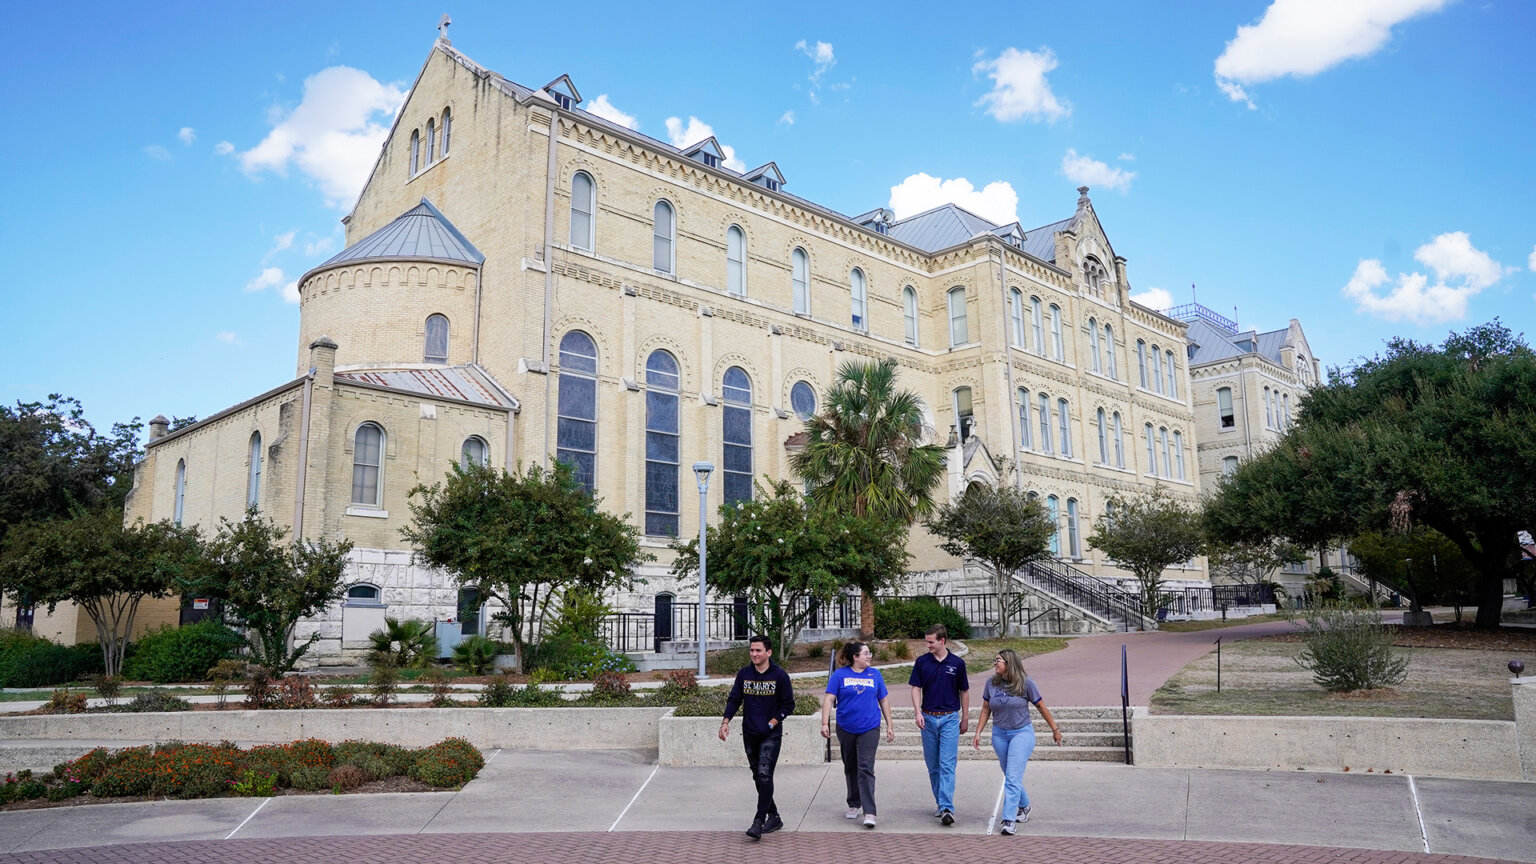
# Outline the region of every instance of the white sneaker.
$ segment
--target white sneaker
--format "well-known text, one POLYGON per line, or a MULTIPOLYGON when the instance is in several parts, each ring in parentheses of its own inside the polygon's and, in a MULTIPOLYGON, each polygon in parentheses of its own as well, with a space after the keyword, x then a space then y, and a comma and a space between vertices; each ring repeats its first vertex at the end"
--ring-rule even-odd
POLYGON ((1006 820, 1001 822, 1000 827, 1000 834, 1007 835, 1015 835, 1015 822, 1006 820))
POLYGON ((1016 820, 1017 822, 1022 823, 1029 821, 1031 807, 1028 805, 1023 805, 1018 808, 1016 820))
POLYGON ((876 816, 872 814, 866 814, 863 819, 863 825, 867 828, 873 829, 872 828, 876 827, 876 816))
POLYGON ((845 814, 845 818, 850 820, 857 819, 861 813, 861 809, 857 807, 849 807, 845 814))

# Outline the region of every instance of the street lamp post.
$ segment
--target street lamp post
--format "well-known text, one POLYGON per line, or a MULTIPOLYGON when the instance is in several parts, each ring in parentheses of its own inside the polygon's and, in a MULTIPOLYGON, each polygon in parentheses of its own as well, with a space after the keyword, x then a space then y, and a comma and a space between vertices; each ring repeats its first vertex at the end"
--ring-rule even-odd
POLYGON ((701 680, 707 678, 706 665, 707 630, 706 586, 707 570, 707 533, 706 528, 707 506, 707 493, 710 476, 714 469, 714 465, 706 461, 693 463, 692 469, 696 476, 700 499, 698 544, 699 558, 698 633, 698 661, 697 678, 701 680))

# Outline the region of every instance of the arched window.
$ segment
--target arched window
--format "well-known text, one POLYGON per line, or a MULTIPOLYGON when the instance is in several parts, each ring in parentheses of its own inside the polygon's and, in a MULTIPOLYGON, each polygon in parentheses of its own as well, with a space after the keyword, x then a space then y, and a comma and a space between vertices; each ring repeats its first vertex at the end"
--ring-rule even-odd
POLYGON ((1270 388, 1264 386, 1263 391, 1263 399, 1265 407, 1265 424, 1266 428, 1274 428, 1272 393, 1270 388))
POLYGON ((666 273, 674 273, 675 215, 673 208, 666 200, 657 201, 653 209, 653 269, 666 273))
POLYGON ((1229 476, 1237 470, 1239 462, 1238 456, 1228 456, 1223 459, 1222 466, 1222 476, 1229 476))
POLYGON ((903 312, 906 344, 916 347, 919 343, 917 295, 915 289, 911 286, 906 286, 903 290, 903 312))
POLYGON ((727 230, 727 292, 743 297, 746 293, 745 263, 746 259, 746 239, 744 233, 740 227, 733 225, 727 230))
POLYGON ((461 449, 461 466, 465 468, 474 467, 484 467, 488 464, 489 454, 489 447, 485 440, 477 436, 469 436, 463 443, 461 449))
POLYGON ((954 390, 952 395, 956 424, 962 443, 970 437, 974 421, 972 391, 970 387, 961 387, 954 390))
POLYGON ((1113 528, 1116 516, 1116 501, 1110 500, 1105 503, 1105 520, 1108 527, 1113 528))
POLYGON ((1061 444, 1060 448, 1061 456, 1072 457, 1071 434, 1071 425, 1069 404, 1067 400, 1063 398, 1057 401, 1058 413, 1058 420, 1061 444))
POLYGON ((1288 393, 1281 396, 1282 405, 1283 423, 1281 428, 1286 429, 1290 428, 1291 422, 1289 397, 1288 393))
POLYGON ((1018 414, 1021 439, 1021 447, 1027 449, 1031 448, 1030 408, 1029 391, 1025 388, 1018 388, 1017 394, 1018 398, 1018 414))
POLYGON ((1145 435, 1146 457, 1147 468, 1146 473, 1150 476, 1157 476, 1157 467, 1155 437, 1154 426, 1150 423, 1146 423, 1144 429, 1145 435))
POLYGON ((557 459, 571 464, 577 481, 590 493, 595 489, 596 445, 597 374, 598 360, 595 341, 587 334, 577 329, 565 334, 560 341, 557 410, 557 459))
POLYGON ((790 397, 791 408, 802 422, 808 421, 816 414, 817 402, 814 388, 807 381, 798 381, 792 387, 790 397))
POLYGON ((1045 345, 1043 335, 1042 310, 1042 301, 1037 297, 1031 297, 1031 333, 1035 352, 1041 356, 1045 356, 1045 345))
POLYGON ((592 251, 595 245, 594 236, 595 184, 590 175, 585 172, 578 172, 573 175, 571 185, 570 242, 571 247, 592 251))
POLYGON ((1113 331, 1111 325, 1106 324, 1104 328, 1104 345, 1107 363, 1106 367, 1108 376, 1113 380, 1118 380, 1117 363, 1117 358, 1113 331))
POLYGON ((1109 464, 1109 434, 1106 413, 1102 407, 1096 410, 1096 425, 1099 450, 1099 464, 1109 464))
POLYGON ((183 519, 186 481, 186 461, 182 459, 178 461, 176 470, 175 493, 173 511, 173 521, 178 525, 182 524, 183 519))
POLYGON ((867 289, 865 275, 861 269, 856 267, 850 271, 851 306, 851 324, 856 329, 867 329, 866 310, 866 293, 867 289))
POLYGON ((751 403, 752 399, 751 382, 746 372, 739 367, 730 367, 723 377, 723 452, 724 504, 752 499, 753 460, 751 403))
POLYGON ((410 140, 410 150, 409 167, 410 175, 413 176, 419 172, 420 166, 420 136, 418 131, 413 129, 410 140))
POLYGON ((1064 362, 1065 358, 1063 333, 1062 328, 1062 313, 1060 308, 1054 304, 1050 306, 1053 354, 1054 359, 1060 362, 1064 362))
POLYGON ((1059 557, 1061 553, 1060 522, 1060 513, 1059 500, 1056 495, 1048 495, 1046 501, 1047 513, 1053 529, 1050 539, 1050 554, 1059 557))
POLYGON ((1067 513, 1068 547, 1070 556, 1075 559, 1081 558, 1081 550, 1079 528, 1079 520, 1078 503, 1075 498, 1067 498, 1067 513))
POLYGON ((1150 350, 1150 362, 1151 366, 1150 377, 1151 389, 1155 392, 1162 392, 1162 355, 1160 347, 1154 343, 1150 350))
POLYGON ((1170 457, 1170 453, 1168 431, 1166 427, 1159 427, 1159 441, 1162 458, 1162 465, 1161 476, 1168 477, 1172 476, 1172 467, 1170 457))
POLYGON ((680 473, 679 401, 680 381, 679 364, 668 351, 658 350, 651 353, 646 364, 646 397, 645 534, 653 536, 677 536, 679 530, 680 473))
POLYGON ((1185 461, 1182 436, 1180 431, 1175 430, 1172 434, 1172 446, 1175 460, 1174 473, 1174 477, 1179 480, 1185 480, 1185 461))
POLYGON ((354 439, 353 468, 351 503, 368 507, 383 507, 381 476, 385 437, 383 429, 375 423, 367 422, 357 428, 354 439))
POLYGON ((966 299, 965 290, 962 286, 950 289, 947 296, 950 330, 951 347, 962 345, 969 341, 968 334, 966 299))
POLYGON ((1095 372, 1102 372, 1102 367, 1100 341, 1096 319, 1090 318, 1088 323, 1091 370, 1095 372))
POLYGON ((1115 457, 1115 465, 1119 468, 1125 468, 1125 463, 1122 419, 1119 412, 1115 412, 1112 419, 1113 423, 1113 433, 1115 457))
POLYGON ((1137 339, 1137 356, 1139 372, 1139 378, 1140 386, 1145 390, 1148 386, 1148 372, 1147 365, 1146 344, 1143 340, 1137 339))
POLYGON ((1233 406, 1232 391, 1230 387, 1217 388, 1216 394, 1218 407, 1220 429, 1230 429, 1235 428, 1235 416, 1233 406))
POLYGON ((379 587, 365 583, 360 583, 349 587, 346 592, 345 598, 349 605, 356 603, 374 605, 379 602, 381 593, 379 587))
POLYGON ((1049 454, 1053 452, 1051 426, 1051 407, 1049 395, 1043 392, 1038 395, 1039 405, 1039 424, 1041 443, 1040 447, 1041 452, 1049 454))
POLYGON ((1167 385, 1166 394, 1173 398, 1178 398, 1179 395, 1177 383, 1177 370, 1174 352, 1168 349, 1165 353, 1165 369, 1167 385))
POLYGON ((442 139, 441 156, 446 157, 450 151, 451 127, 451 112, 449 108, 445 107, 442 114, 441 133, 442 139))
POLYGON ((1026 347, 1024 317, 1024 303, 1021 290, 1015 288, 1009 290, 1010 304, 1009 310, 1010 314, 1012 345, 1021 349, 1026 347))
POLYGON ((430 166, 436 157, 436 132, 435 119, 429 118, 426 124, 426 159, 425 164, 430 166))
POLYGON ((810 308, 808 256, 803 249, 797 247, 792 252, 793 311, 800 314, 809 314, 810 308))
POLYGON ((444 315, 435 313, 429 316, 425 323, 424 356, 424 362, 431 363, 446 364, 448 360, 449 334, 449 321, 444 315))
POLYGON ((262 440, 260 432, 256 431, 252 435, 250 441, 248 475, 247 508, 259 505, 262 467, 262 440))

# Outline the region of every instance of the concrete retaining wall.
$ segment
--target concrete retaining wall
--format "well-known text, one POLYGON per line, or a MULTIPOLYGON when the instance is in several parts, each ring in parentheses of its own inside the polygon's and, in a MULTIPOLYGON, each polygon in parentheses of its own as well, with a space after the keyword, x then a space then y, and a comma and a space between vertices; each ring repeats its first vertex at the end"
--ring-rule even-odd
POLYGON ((1523 779, 1536 782, 1536 675, 1511 679, 1515 707, 1520 766, 1523 779))
MULTIPOLYGON (((720 717, 686 717, 664 716, 659 721, 658 763, 667 766, 746 766, 740 719, 733 721, 728 739, 725 743, 718 739, 720 717)), ((789 717, 785 722, 782 747, 778 765, 824 764, 826 740, 820 736, 820 712, 814 715, 789 717)))
POLYGON ((10 742, 75 740, 140 742, 161 741, 216 742, 220 740, 281 743, 310 737, 336 742, 348 739, 364 739, 417 747, 458 735, 483 748, 536 749, 652 749, 657 746, 658 720, 673 709, 661 708, 506 708, 251 710, 160 713, 0 717, 0 748, 10 742))
POLYGON ((1515 723, 1506 721, 1438 720, 1403 718, 1186 716, 1151 715, 1138 708, 1132 726, 1136 766, 1247 769, 1274 769, 1367 772, 1504 780, 1522 779, 1515 723))

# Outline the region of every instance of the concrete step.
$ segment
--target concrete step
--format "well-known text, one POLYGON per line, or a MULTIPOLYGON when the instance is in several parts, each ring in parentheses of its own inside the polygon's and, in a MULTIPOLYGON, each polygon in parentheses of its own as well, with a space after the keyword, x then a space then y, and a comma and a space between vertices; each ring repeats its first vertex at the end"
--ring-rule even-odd
MULTIPOLYGON (((1095 720, 1120 722, 1122 718, 1121 708, 1117 706, 1072 706, 1054 707, 1047 704, 1053 716, 1059 721, 1095 720)), ((892 705, 892 718, 898 722, 902 720, 911 721, 914 713, 910 705, 904 706, 892 705)), ((979 716, 980 706, 973 704, 969 715, 974 719, 979 716)))
MULTIPOLYGON (((1035 747, 1031 760, 1058 761, 1122 762, 1124 758, 1124 747, 1057 747, 1048 745, 1035 747)), ((877 752, 877 760, 924 761, 923 751, 921 745, 886 744, 882 743, 877 752)), ((959 748, 958 758, 967 761, 996 761, 996 756, 985 742, 979 752, 967 745, 959 748)), ((832 758, 837 759, 836 748, 832 758)))
MULTIPOLYGON (((1124 745, 1124 738, 1121 734, 1097 733, 1078 733, 1063 731, 1063 747, 1119 747, 1124 745)), ((922 741, 921 736, 915 729, 911 731, 898 731, 893 746, 921 746, 922 741)), ((1037 748, 1054 746, 1047 730, 1037 730, 1037 748)), ((982 747, 987 750, 991 745, 991 736, 989 732, 982 735, 982 747)), ((962 746, 969 746, 972 733, 968 732, 960 737, 962 746)))

